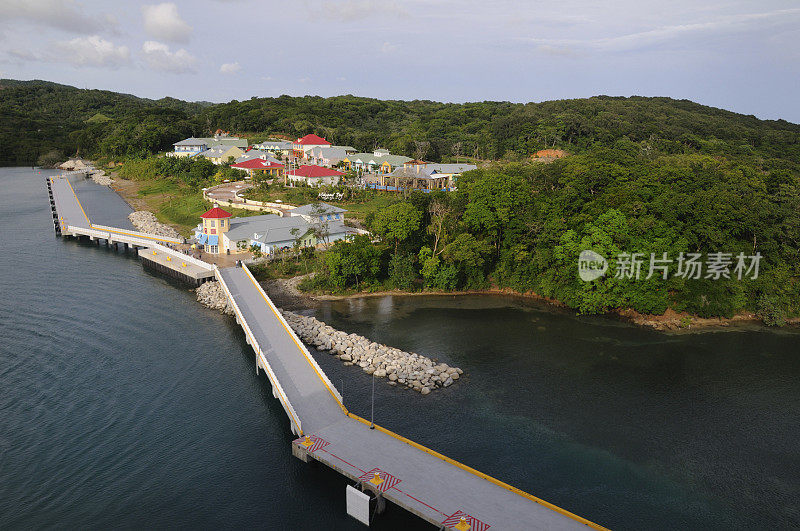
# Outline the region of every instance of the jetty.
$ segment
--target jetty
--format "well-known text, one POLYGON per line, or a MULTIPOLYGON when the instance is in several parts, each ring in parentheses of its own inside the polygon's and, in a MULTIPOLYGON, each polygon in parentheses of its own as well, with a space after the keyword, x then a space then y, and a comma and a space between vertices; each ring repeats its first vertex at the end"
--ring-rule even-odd
MULTIPOLYGON (((354 414, 345 407, 341 395, 245 265, 222 268, 197 260, 191 264, 220 283, 249 344, 254 350, 256 371, 265 373, 271 385, 273 395, 282 405, 295 438, 291 443, 292 455, 305 462, 317 461, 345 476, 352 483, 346 486, 348 513, 367 524, 384 510, 387 500, 441 529, 484 531, 488 529, 562 530, 603 527, 492 477, 354 414)), ((172 271, 174 261, 190 258, 165 246, 169 239, 91 224, 67 178, 47 178, 56 233, 78 237, 99 238, 144 248, 139 254, 140 258, 153 261, 172 271)))
POLYGON ((122 245, 125 250, 129 248, 138 253, 143 265, 168 276, 175 278, 195 287, 206 281, 214 279, 214 273, 211 265, 169 246, 182 244, 183 240, 92 223, 82 206, 69 180, 69 176, 86 174, 86 171, 75 171, 55 177, 47 177, 46 182, 51 206, 55 233, 60 236, 85 237, 98 244, 102 241, 111 246, 122 245))

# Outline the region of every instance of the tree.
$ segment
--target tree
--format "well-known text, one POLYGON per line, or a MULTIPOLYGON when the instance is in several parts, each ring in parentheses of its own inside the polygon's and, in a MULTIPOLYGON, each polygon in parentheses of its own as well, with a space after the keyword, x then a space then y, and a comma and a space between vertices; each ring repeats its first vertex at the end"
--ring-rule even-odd
POLYGON ((455 237, 453 241, 443 248, 442 255, 443 259, 447 262, 457 267, 464 285, 469 288, 479 288, 485 279, 484 270, 485 259, 491 252, 491 247, 483 241, 477 239, 472 235, 468 233, 463 233, 455 237))
POLYGON ((304 234, 301 234, 299 227, 294 227, 290 230, 293 240, 293 249, 295 254, 297 254, 299 249, 301 245, 301 241, 304 234))
POLYGON ((414 266, 414 260, 412 254, 396 254, 392 256, 389 265, 389 281, 392 286, 398 289, 409 291, 413 290, 415 281, 417 276, 414 266))
POLYGON ((325 254, 325 263, 330 284, 339 289, 344 289, 353 285, 358 289, 361 283, 375 281, 380 270, 380 251, 373 246, 368 236, 364 235, 357 235, 351 242, 337 241, 325 254))
POLYGON ((423 160, 427 154, 430 148, 430 142, 426 141, 414 141, 414 155, 417 160, 423 160))
POLYGON ((394 244, 394 251, 397 252, 398 245, 412 235, 415 231, 419 230, 423 214, 408 202, 398 202, 380 211, 376 214, 372 223, 372 227, 375 232, 385 240, 394 244))
POLYGON ((445 199, 435 199, 430 202, 428 210, 430 217, 430 223, 427 228, 427 233, 434 238, 432 253, 435 257, 442 251, 439 247, 440 243, 446 243, 449 236, 449 227, 453 210, 448 206, 445 199))
POLYGON ((316 202, 312 204, 311 215, 313 219, 312 232, 317 240, 323 242, 326 247, 328 246, 330 233, 329 226, 329 222, 327 219, 325 214, 327 211, 321 202, 316 202))
POLYGON ((462 147, 462 143, 460 142, 456 142, 452 144, 451 151, 456 160, 456 163, 458 163, 458 159, 461 154, 462 147))

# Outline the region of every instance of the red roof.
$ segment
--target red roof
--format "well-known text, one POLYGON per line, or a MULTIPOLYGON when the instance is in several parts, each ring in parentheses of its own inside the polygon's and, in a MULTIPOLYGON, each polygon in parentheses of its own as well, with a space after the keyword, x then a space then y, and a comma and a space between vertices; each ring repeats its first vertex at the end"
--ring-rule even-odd
POLYGON ((331 143, 325 140, 325 139, 314 134, 308 134, 303 137, 298 139, 295 143, 301 145, 331 145, 331 143))
POLYGON ((232 168, 241 169, 264 169, 283 168, 284 164, 276 163, 258 158, 254 158, 246 161, 231 165, 232 168))
POLYGON ((314 178, 336 176, 341 176, 345 174, 335 170, 314 165, 303 165, 296 170, 288 172, 289 175, 301 176, 308 178, 314 178))
POLYGON ((213 208, 201 215, 201 218, 212 219, 224 218, 231 217, 232 214, 222 209, 215 205, 213 208))

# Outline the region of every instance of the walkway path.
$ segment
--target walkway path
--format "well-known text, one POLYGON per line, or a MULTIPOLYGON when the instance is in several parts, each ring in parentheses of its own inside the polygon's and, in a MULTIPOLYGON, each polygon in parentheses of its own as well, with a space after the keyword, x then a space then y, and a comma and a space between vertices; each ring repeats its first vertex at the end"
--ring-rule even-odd
POLYGON ((307 350, 246 268, 237 267, 218 270, 218 275, 238 307, 240 319, 245 321, 278 380, 286 398, 301 421, 303 436, 293 442, 297 453, 310 456, 356 481, 371 480, 377 471, 383 481, 376 488, 386 498, 436 525, 454 527, 462 515, 475 529, 573 529, 596 525, 380 427, 371 430, 368 422, 348 412, 341 403, 340 397, 307 350))

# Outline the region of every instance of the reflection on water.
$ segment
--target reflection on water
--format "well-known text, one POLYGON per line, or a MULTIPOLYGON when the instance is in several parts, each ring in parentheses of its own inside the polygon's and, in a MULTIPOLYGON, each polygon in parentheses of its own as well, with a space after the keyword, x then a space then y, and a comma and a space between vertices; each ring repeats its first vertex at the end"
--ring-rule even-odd
MULTIPOLYGON (((790 527, 799 523, 800 462, 796 445, 800 432, 800 363, 797 331, 773 331, 760 328, 712 333, 668 335, 600 317, 581 317, 532 301, 492 296, 401 297, 396 296, 321 302, 315 314, 330 324, 406 350, 419 352, 465 369, 468 376, 450 388, 425 397, 381 384, 378 402, 384 424, 561 506, 614 528, 719 528, 790 527)), ((368 377, 320 353, 325 369, 351 387, 350 407, 368 412, 368 377)))

